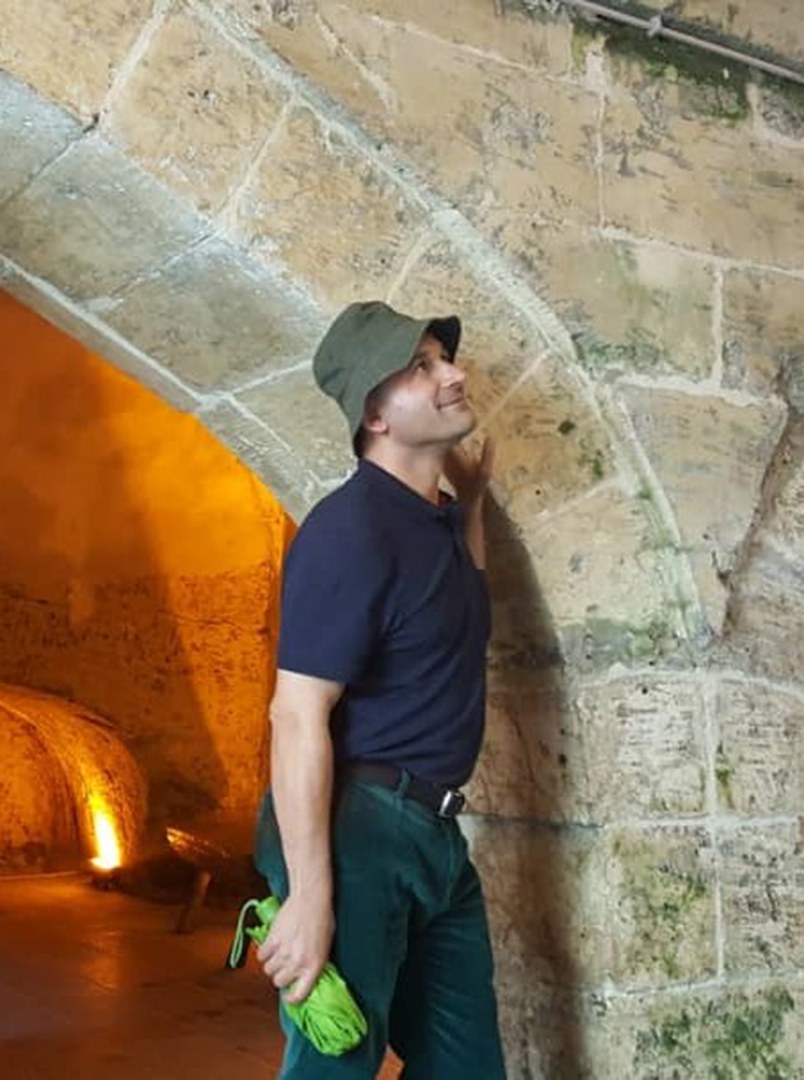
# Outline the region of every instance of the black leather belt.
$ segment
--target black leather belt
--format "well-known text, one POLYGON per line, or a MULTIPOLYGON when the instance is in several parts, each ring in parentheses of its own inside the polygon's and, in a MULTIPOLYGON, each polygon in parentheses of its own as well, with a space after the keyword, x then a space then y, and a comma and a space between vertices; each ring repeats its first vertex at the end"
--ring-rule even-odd
POLYGON ((361 780, 394 790, 399 790, 402 795, 424 805, 441 817, 451 818, 460 813, 465 804, 465 796, 461 791, 426 781, 411 775, 404 770, 387 764, 375 762, 351 761, 338 768, 338 776, 343 779, 361 780))

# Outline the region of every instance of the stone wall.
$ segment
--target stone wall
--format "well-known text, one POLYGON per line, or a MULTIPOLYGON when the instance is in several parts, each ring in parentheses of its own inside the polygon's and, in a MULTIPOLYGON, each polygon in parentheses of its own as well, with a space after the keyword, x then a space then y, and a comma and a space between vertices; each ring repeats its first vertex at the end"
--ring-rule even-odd
MULTIPOLYGON (((556 5, 492 0, 216 0, 88 3, 10 0, 0 43, 2 128, 19 149, 0 169, 0 248, 5 286, 207 423, 299 514, 350 469, 343 423, 311 385, 311 348, 333 310, 348 300, 373 294, 420 313, 457 310, 466 320, 464 354, 483 427, 498 439, 499 467, 490 519, 495 620, 487 746, 473 786, 469 830, 489 897, 511 1077, 799 1077, 804 1067, 800 1014, 804 1004, 804 873, 801 826, 804 552, 803 230, 804 100, 799 89, 632 34, 545 10, 556 5)), ((702 3, 673 4, 674 10, 802 60, 804 47, 791 2, 702 3)))

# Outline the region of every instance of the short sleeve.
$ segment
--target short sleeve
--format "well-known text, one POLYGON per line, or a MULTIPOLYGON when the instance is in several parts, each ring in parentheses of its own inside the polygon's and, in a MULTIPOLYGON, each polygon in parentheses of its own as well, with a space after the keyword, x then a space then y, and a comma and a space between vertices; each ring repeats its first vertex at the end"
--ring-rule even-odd
POLYGON ((278 656, 278 668, 346 684, 356 682, 365 670, 376 647, 383 626, 388 563, 379 545, 366 535, 357 535, 345 528, 334 529, 317 527, 311 523, 303 526, 293 541, 284 565, 278 656))

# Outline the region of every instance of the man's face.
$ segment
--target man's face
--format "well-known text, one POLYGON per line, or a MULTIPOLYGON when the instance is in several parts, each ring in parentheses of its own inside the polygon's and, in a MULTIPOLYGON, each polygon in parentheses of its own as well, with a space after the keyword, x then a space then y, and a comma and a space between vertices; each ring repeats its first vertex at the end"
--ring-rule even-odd
POLYGON ((421 339, 414 355, 406 368, 390 377, 382 387, 380 417, 390 437, 400 444, 411 447, 455 445, 474 428, 477 419, 465 396, 465 374, 450 359, 444 345, 430 334, 425 334, 421 339))

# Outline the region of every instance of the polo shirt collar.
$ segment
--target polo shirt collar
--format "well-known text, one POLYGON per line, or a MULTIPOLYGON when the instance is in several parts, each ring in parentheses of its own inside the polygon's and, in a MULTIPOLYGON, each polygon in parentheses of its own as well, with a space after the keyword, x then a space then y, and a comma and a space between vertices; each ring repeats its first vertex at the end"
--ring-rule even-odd
POLYGON ((395 476, 372 461, 361 458, 358 463, 358 477, 384 491, 412 510, 425 513, 434 520, 449 521, 460 519, 461 515, 460 504, 451 498, 441 506, 437 506, 395 476))

